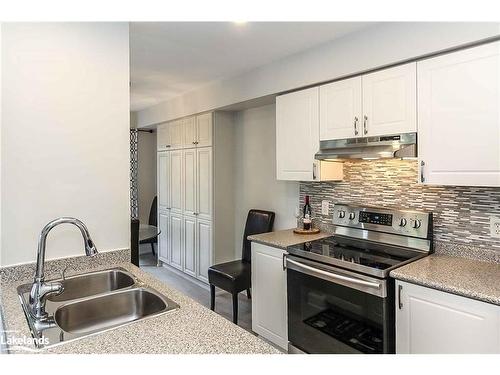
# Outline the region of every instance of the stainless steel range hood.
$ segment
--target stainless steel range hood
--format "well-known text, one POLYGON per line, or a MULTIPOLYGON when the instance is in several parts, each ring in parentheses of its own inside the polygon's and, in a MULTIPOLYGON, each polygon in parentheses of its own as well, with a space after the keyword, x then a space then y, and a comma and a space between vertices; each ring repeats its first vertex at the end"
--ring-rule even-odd
POLYGON ((417 133, 405 133, 393 135, 353 138, 334 140, 328 140, 320 141, 320 151, 315 155, 315 159, 320 160, 357 159, 401 158, 413 158, 417 157, 417 133))

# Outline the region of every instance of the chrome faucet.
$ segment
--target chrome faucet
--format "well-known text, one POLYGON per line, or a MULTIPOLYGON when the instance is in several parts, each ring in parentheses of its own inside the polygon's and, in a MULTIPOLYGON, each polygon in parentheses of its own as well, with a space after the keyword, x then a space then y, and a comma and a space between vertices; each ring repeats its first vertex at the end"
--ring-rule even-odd
POLYGON ((47 318, 47 314, 45 310, 47 296, 61 294, 64 288, 61 282, 44 283, 44 267, 45 257, 46 239, 48 234, 52 229, 60 224, 68 223, 77 226, 80 230, 84 240, 85 252, 87 256, 95 256, 98 252, 91 238, 87 228, 83 222, 75 218, 69 217, 61 217, 50 222, 43 228, 40 234, 38 242, 37 262, 35 275, 33 284, 31 288, 29 302, 31 314, 35 320, 39 322, 47 318))

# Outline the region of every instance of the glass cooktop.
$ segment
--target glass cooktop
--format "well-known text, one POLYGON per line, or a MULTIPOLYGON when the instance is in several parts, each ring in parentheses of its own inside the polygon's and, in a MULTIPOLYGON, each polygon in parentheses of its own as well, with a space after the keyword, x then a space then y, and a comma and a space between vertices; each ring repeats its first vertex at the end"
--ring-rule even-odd
POLYGON ((382 277, 386 277, 389 271, 407 261, 419 257, 419 253, 411 251, 400 251, 396 248, 385 245, 371 243, 364 241, 346 239, 332 236, 323 239, 292 246, 287 249, 289 253, 325 263, 337 265, 344 268, 358 270, 358 271, 382 277))

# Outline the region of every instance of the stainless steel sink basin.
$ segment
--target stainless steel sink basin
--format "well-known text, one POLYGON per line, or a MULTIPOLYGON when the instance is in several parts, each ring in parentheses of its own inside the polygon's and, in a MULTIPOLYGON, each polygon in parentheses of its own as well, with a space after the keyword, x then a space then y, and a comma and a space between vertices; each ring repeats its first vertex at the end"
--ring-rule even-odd
POLYGON ((42 322, 35 321, 29 311, 29 299, 31 284, 25 284, 18 287, 18 294, 30 329, 37 347, 44 347, 56 345, 75 339, 84 337, 138 321, 160 315, 179 308, 177 304, 152 288, 147 287, 139 280, 123 268, 115 268, 107 270, 87 273, 58 280, 63 283, 64 291, 59 295, 47 298, 45 309, 49 316, 42 322))
POLYGON ((129 287, 135 283, 133 276, 128 272, 123 269, 117 268, 118 269, 113 269, 95 272, 74 276, 68 277, 62 281, 64 289, 62 293, 48 298, 51 301, 67 301, 90 296, 112 291, 129 287))
POLYGON ((152 290, 147 288, 134 288, 132 289, 127 289, 91 298, 68 303, 61 306, 57 309, 54 315, 56 324, 64 331, 68 333, 79 334, 84 334, 107 329, 129 323, 147 317, 158 314, 172 308, 167 301, 158 294, 152 290))

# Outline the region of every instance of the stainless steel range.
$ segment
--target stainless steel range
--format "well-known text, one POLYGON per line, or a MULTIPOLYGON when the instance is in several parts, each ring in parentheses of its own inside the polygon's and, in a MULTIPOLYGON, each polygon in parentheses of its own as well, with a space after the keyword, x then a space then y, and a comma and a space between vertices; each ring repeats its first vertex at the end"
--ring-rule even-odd
POLYGON ((289 352, 322 353, 395 353, 394 321, 395 301, 394 281, 388 276, 391 270, 432 253, 432 213, 335 204, 333 214, 334 234, 330 237, 289 247, 283 263, 287 270, 289 352))

